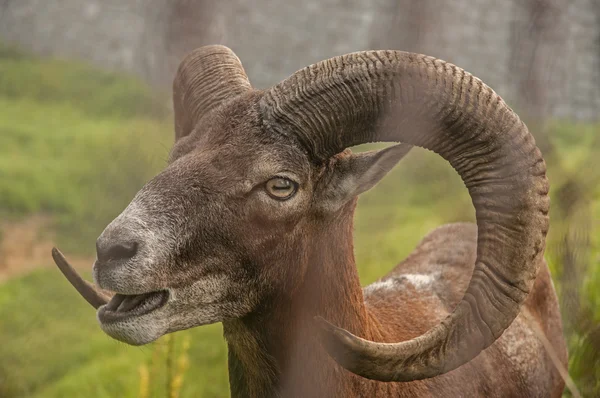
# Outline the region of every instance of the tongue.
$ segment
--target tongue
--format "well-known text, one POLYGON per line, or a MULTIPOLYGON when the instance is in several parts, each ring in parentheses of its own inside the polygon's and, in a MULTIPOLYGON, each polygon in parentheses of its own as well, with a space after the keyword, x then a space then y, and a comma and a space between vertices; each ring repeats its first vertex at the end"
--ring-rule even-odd
POLYGON ((107 306, 107 309, 111 311, 123 312, 127 312, 132 310, 138 306, 143 303, 143 301, 154 293, 145 293, 147 294, 134 295, 130 295, 116 294, 110 301, 107 306))
POLYGON ((112 298, 108 303, 106 307, 108 311, 109 310, 112 311, 116 311, 117 309, 123 301, 127 296, 120 294, 115 294, 112 298))
POLYGON ((117 309, 118 312, 125 312, 129 311, 133 309, 142 303, 145 299, 149 297, 153 293, 147 293, 145 294, 136 295, 130 296, 125 296, 125 298, 120 304, 117 309))

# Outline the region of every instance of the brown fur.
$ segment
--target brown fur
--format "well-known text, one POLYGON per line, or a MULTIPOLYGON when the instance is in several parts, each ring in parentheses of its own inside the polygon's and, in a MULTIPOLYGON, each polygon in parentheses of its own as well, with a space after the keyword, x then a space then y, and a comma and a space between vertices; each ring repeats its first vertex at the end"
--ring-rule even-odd
MULTIPOLYGON (((311 316, 321 315, 351 332, 371 340, 385 342, 403 341, 420 335, 441 321, 461 298, 470 278, 475 258, 476 240, 476 226, 469 224, 454 224, 439 228, 426 237, 410 256, 390 272, 382 281, 411 273, 440 275, 434 283, 425 289, 417 289, 407 282, 391 290, 375 290, 363 298, 351 249, 351 225, 352 209, 349 205, 339 218, 325 225, 317 224, 323 236, 317 236, 314 242, 322 242, 311 248, 309 269, 300 289, 289 296, 275 298, 263 311, 240 320, 225 322, 225 334, 230 350, 230 375, 232 396, 331 397, 421 396, 560 397, 565 385, 528 321, 521 314, 499 340, 470 362, 455 370, 431 379, 404 383, 385 383, 364 379, 349 372, 335 363, 321 347, 311 316)), ((556 350, 562 365, 566 366, 566 351, 556 297, 546 264, 540 270, 534 289, 524 306, 534 317, 556 350)))

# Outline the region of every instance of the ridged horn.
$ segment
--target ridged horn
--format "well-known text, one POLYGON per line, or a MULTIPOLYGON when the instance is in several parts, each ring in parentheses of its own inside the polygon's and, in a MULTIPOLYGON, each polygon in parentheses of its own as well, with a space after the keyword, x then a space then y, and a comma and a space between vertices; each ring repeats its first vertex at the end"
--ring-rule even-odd
POLYGON ((249 81, 239 59, 229 48, 219 45, 211 45, 199 48, 187 54, 179 66, 173 84, 173 95, 175 130, 175 139, 177 140, 191 133, 200 119, 209 112, 224 103, 251 89, 249 81))
POLYGON ((460 175, 470 194, 475 208, 478 228, 476 264, 466 292, 452 313, 439 324, 421 336, 399 343, 379 343, 368 341, 324 322, 325 345, 331 356, 343 367, 364 377, 384 381, 407 381, 432 377, 449 371, 469 361, 494 342, 515 319, 534 282, 540 258, 544 252, 548 221, 549 202, 545 163, 527 127, 494 91, 474 76, 447 62, 423 55, 394 51, 368 51, 339 56, 302 69, 264 93, 259 103, 265 128, 276 134, 292 135, 316 162, 321 162, 350 146, 368 142, 385 141, 402 142, 430 149, 445 158, 460 175))

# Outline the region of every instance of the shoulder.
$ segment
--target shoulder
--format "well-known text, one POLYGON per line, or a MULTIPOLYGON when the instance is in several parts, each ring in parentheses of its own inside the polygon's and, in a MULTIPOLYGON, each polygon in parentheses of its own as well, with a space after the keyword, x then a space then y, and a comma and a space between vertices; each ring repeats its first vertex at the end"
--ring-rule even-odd
POLYGON ((427 234, 408 257, 401 262, 384 277, 370 285, 365 287, 364 292, 367 299, 373 295, 384 295, 421 296, 434 295, 448 306, 452 306, 462 295, 470 279, 476 256, 477 225, 470 223, 455 223, 441 226, 427 234))

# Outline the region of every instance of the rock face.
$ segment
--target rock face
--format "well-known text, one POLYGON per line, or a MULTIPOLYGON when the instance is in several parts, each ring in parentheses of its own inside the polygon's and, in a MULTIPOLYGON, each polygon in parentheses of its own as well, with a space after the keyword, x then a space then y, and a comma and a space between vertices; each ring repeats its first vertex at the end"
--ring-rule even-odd
POLYGON ((82 58, 100 66, 132 72, 157 85, 169 85, 175 66, 183 53, 200 45, 211 43, 221 43, 232 47, 241 58, 255 87, 267 87, 306 65, 334 55, 372 48, 392 48, 425 53, 455 63, 483 79, 511 103, 536 116, 551 116, 597 121, 600 114, 600 0, 449 0, 442 2, 434 0, 280 0, 224 0, 219 2, 207 0, 4 0, 0 4, 0 40, 14 43, 40 54, 82 58))

